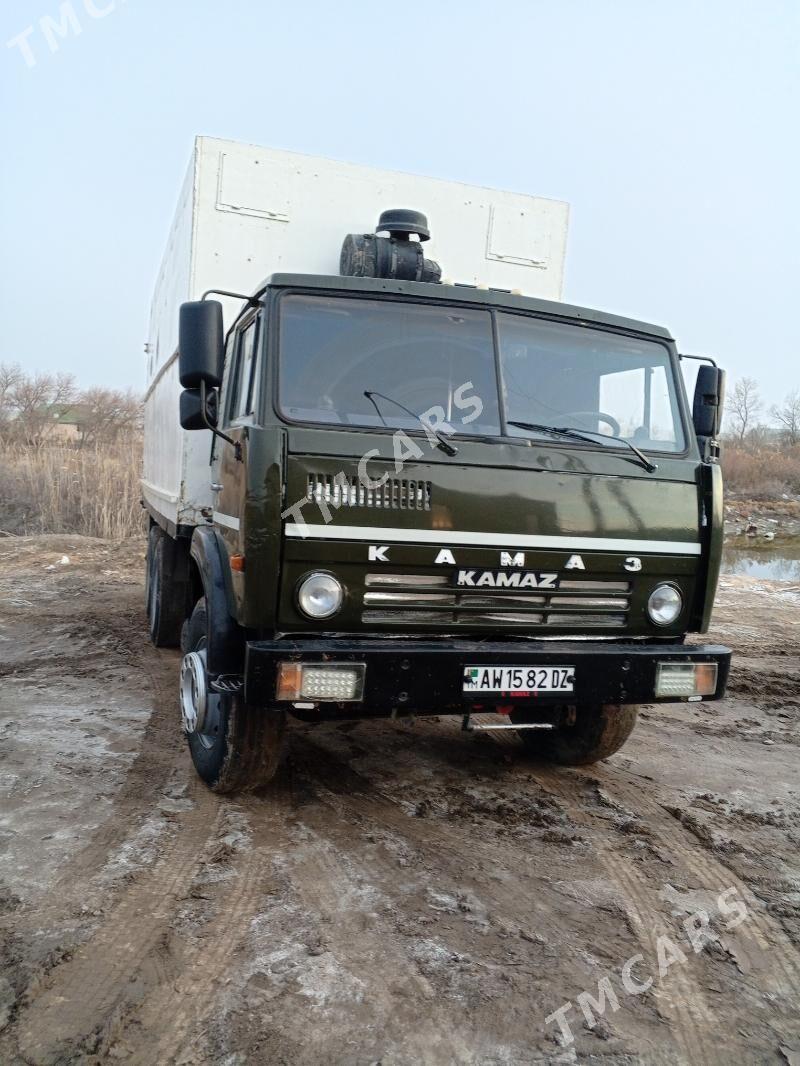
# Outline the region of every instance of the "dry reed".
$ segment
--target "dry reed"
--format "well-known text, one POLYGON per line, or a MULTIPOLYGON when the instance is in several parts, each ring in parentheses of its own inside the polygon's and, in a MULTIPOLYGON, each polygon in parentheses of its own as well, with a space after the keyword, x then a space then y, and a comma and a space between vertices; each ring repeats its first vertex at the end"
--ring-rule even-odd
POLYGON ((785 495, 791 496, 800 494, 800 445, 779 447, 762 445, 757 447, 727 443, 723 446, 722 461, 725 486, 728 491, 747 495, 753 499, 778 499, 785 495))
POLYGON ((0 531, 8 535, 51 533, 70 533, 119 540, 141 532, 144 528, 144 514, 141 507, 139 481, 141 457, 141 439, 135 437, 81 448, 68 442, 48 442, 37 445, 7 443, 0 445, 0 531))

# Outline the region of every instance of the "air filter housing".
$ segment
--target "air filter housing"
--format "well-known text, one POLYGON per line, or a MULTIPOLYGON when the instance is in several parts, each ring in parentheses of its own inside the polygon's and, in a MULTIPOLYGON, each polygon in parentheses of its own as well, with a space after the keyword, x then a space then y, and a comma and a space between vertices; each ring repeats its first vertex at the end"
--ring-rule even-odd
POLYGON ((438 263, 425 258, 421 243, 431 238, 426 216, 418 211, 406 209, 391 209, 382 212, 374 234, 348 234, 343 241, 340 259, 340 272, 341 276, 366 277, 439 283, 441 279, 441 269, 438 263))

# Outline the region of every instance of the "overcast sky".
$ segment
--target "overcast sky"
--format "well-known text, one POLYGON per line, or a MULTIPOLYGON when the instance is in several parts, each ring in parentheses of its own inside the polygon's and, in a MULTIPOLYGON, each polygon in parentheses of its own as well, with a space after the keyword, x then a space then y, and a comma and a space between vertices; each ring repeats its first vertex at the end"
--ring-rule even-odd
POLYGON ((0 14, 2 94, 2 261, 0 358, 34 370, 70 369, 82 384, 143 387, 145 334, 150 296, 195 133, 200 133, 567 200, 572 205, 564 299, 667 325, 684 351, 714 355, 734 377, 753 375, 772 402, 800 383, 800 170, 798 163, 800 4, 795 0, 553 0, 428 2, 212 0, 4 0, 0 14), (64 18, 64 37, 52 29, 64 18))

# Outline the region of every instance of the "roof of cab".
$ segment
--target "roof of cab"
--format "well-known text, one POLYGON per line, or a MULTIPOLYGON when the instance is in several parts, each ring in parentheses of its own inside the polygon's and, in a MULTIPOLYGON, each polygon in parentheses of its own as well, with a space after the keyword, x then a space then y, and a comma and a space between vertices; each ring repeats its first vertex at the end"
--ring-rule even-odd
POLYGON ((491 288, 485 289, 463 284, 436 284, 369 278, 362 278, 334 275, 275 273, 267 278, 256 291, 259 295, 268 287, 331 290, 346 292, 414 296, 426 299, 473 304, 491 308, 527 312, 586 323, 591 323, 668 340, 673 340, 669 331, 664 327, 588 308, 511 293, 510 291, 491 288))

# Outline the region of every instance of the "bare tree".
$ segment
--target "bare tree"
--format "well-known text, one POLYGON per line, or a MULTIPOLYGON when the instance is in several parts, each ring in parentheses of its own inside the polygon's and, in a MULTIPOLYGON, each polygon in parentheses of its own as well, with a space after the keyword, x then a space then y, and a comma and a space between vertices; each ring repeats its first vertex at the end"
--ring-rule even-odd
POLYGON ((753 379, 746 376, 737 381, 732 391, 729 395, 726 408, 733 421, 733 434, 738 442, 743 442, 748 433, 755 427, 756 418, 762 407, 762 403, 758 390, 758 383, 753 379))
POLYGON ((78 400, 81 443, 111 442, 125 434, 141 428, 142 418, 142 400, 129 390, 125 392, 116 390, 93 387, 81 393, 78 400))
POLYGON ((123 436, 139 433, 142 429, 143 409, 141 398, 132 392, 94 387, 81 392, 77 392, 72 374, 27 374, 16 364, 0 364, 0 436, 36 446, 53 437, 55 427, 66 422, 75 427, 81 444, 114 442, 123 436))
POLYGON ((785 398, 781 405, 774 405, 771 409, 771 414, 781 427, 782 434, 789 445, 794 446, 800 443, 800 389, 793 389, 785 398))
POLYGON ((18 364, 12 364, 0 363, 0 434, 2 434, 12 419, 15 412, 15 408, 12 399, 14 391, 22 379, 22 370, 18 364))
POLYGON ((63 373, 27 375, 20 373, 14 384, 9 388, 8 401, 13 417, 14 434, 31 443, 39 443, 47 437, 66 406, 74 402, 76 393, 73 375, 63 373))

